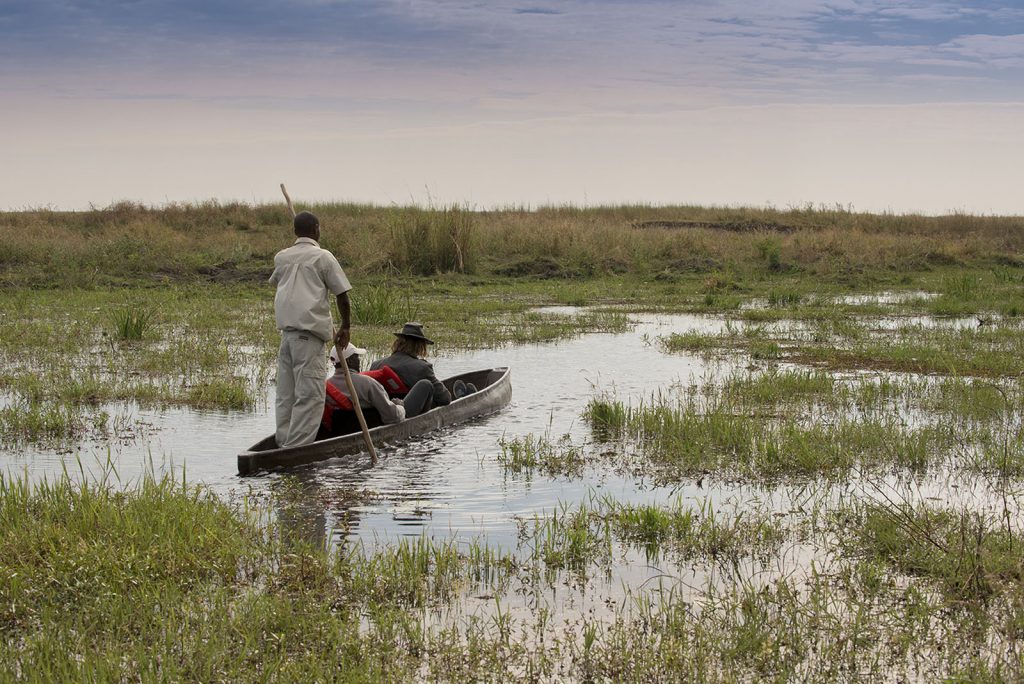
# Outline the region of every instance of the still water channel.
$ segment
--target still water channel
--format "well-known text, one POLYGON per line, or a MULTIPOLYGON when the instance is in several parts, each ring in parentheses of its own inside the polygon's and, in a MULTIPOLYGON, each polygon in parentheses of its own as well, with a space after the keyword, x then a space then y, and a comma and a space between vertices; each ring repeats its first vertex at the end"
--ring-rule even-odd
MULTIPOLYGON (((657 336, 686 331, 721 332, 728 324, 722 319, 707 316, 633 315, 629 332, 588 334, 567 341, 516 346, 465 353, 442 353, 433 361, 440 377, 482 368, 505 366, 512 368, 512 403, 498 414, 421 437, 404 445, 381 448, 377 467, 361 455, 276 474, 242 478, 236 472, 236 454, 273 430, 273 390, 255 411, 148 410, 122 405, 107 408, 136 426, 130 437, 120 442, 84 443, 72 450, 22 448, 0 452, 1 469, 38 479, 68 471, 98 475, 110 461, 123 484, 137 479, 148 471, 176 473, 226 496, 261 495, 283 477, 292 479, 308 493, 310 521, 326 534, 332 534, 339 514, 346 514, 348 535, 371 545, 404 536, 485 537, 491 546, 515 546, 516 518, 542 513, 559 505, 588 499, 594 492, 611 494, 621 501, 659 501, 690 493, 703 499, 709 492, 695 487, 660 488, 593 468, 577 479, 506 474, 498 462, 501 440, 529 435, 569 436, 576 445, 589 441, 589 430, 580 417, 589 399, 602 393, 636 401, 674 382, 688 383, 735 369, 741 361, 709 360, 687 355, 668 355, 658 349, 657 336), (330 502, 355 489, 373 492, 371 503, 333 511, 330 502)), ((571 313, 572 309, 551 309, 552 313, 571 313)))
MULTIPOLYGON (((665 488, 597 466, 572 479, 507 473, 499 463, 500 441, 529 435, 568 436, 575 445, 586 445, 592 437, 581 416, 590 398, 604 395, 635 403, 671 385, 712 382, 751 363, 746 356, 712 357, 662 352, 657 337, 688 332, 716 334, 745 325, 716 316, 631 314, 629 330, 621 333, 593 333, 553 343, 521 345, 464 353, 445 352, 442 345, 434 362, 439 377, 482 368, 508 366, 512 372, 512 403, 499 413, 380 450, 381 462, 374 467, 363 454, 279 473, 243 478, 236 473, 236 454, 273 430, 273 388, 255 411, 148 410, 128 405, 109 406, 106 410, 134 427, 121 442, 84 443, 69 451, 24 447, 0 451, 0 470, 28 474, 31 479, 56 476, 66 470, 98 476, 111 464, 122 483, 131 483, 147 472, 184 474, 188 481, 201 483, 225 497, 260 496, 287 479, 303 493, 306 530, 337 542, 342 534, 369 547, 405 536, 486 540, 490 546, 511 550, 516 545, 518 521, 607 493, 622 503, 662 503, 679 498, 735 506, 751 495, 762 501, 769 491, 719 483, 709 490, 692 481, 665 488), (369 491, 369 503, 352 503, 352 491, 369 491)), ((578 311, 570 307, 549 307, 540 311, 570 315, 578 311)), ((969 319, 946 320, 941 324, 959 327, 971 324, 969 319)), ((949 496, 949 478, 940 478, 935 485, 949 496)), ((799 334, 800 324, 787 323, 787 335, 799 334)), ((935 320, 902 320, 901 324, 935 324, 935 320)), ((787 506, 785 493, 773 506, 787 506)), ((894 323, 881 319, 877 327, 883 329, 894 323)))

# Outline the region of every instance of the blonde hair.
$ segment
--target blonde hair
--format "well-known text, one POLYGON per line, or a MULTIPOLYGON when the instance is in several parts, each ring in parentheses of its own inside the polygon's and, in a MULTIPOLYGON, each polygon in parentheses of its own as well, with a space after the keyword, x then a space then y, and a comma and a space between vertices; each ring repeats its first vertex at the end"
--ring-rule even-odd
POLYGON ((393 353, 404 353, 417 358, 426 358, 428 345, 425 340, 400 335, 395 338, 392 349, 393 353))

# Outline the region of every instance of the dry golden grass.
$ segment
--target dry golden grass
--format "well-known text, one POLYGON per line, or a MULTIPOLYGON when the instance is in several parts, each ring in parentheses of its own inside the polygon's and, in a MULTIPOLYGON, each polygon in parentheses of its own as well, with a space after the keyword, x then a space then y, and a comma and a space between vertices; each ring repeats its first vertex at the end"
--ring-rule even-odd
MULTIPOLYGON (((455 207, 429 209, 343 204, 310 206, 321 218, 324 246, 336 253, 345 267, 355 273, 427 274, 454 271, 518 275, 575 276, 630 272, 639 274, 766 270, 842 278, 871 271, 924 270, 935 266, 1017 264, 1024 260, 1024 218, 962 215, 934 217, 855 213, 836 208, 778 210, 745 208, 624 206, 583 209, 573 207, 476 211, 455 207)), ((290 220, 284 206, 204 203, 155 209, 127 203, 85 212, 24 211, 0 213, 0 281, 8 284, 97 285, 137 279, 174 279, 257 280, 266 275, 275 252, 291 242, 290 220)))

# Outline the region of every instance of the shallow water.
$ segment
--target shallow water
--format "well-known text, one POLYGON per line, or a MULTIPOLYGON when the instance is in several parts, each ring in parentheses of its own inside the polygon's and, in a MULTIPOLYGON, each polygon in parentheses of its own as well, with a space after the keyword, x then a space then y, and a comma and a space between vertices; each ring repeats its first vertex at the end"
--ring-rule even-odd
MULTIPOLYGON (((433 361, 441 377, 486 367, 509 366, 512 370, 513 402, 500 413, 379 451, 382 461, 374 468, 363 455, 317 464, 288 472, 241 478, 236 473, 236 454, 273 430, 273 389, 254 411, 220 411, 179 408, 152 410, 125 403, 104 407, 126 429, 120 438, 83 442, 74 448, 6 447, 0 450, 0 469, 39 479, 68 471, 98 474, 111 464, 122 482, 128 484, 148 472, 173 472, 228 496, 265 493, 284 479, 299 484, 308 503, 291 512, 306 517, 302 526, 320 535, 358 539, 368 548, 404 536, 431 535, 469 540, 484 537, 489 544, 506 549, 516 547, 516 520, 608 493, 623 503, 656 503, 678 496, 713 501, 753 496, 748 488, 718 484, 709 491, 689 482, 666 488, 593 466, 574 479, 507 473, 498 462, 500 439, 546 434, 555 440, 567 434, 574 444, 587 444, 591 435, 581 417, 588 400, 605 393, 635 403, 668 386, 710 382, 743 368, 750 360, 742 356, 665 354, 656 339, 671 333, 699 332, 713 335, 745 325, 716 316, 635 314, 628 332, 587 334, 571 340, 462 353, 444 353, 433 361), (352 505, 352 490, 372 491, 369 503, 352 505)), ((949 479, 938 477, 928 489, 950 492, 949 479)), ((567 315, 577 310, 571 307, 546 307, 537 311, 567 315)))
MULTIPOLYGON (((607 495, 624 504, 673 504, 713 510, 717 516, 760 513, 796 524, 814 507, 852 500, 939 502, 997 515, 1005 504, 989 479, 940 472, 921 479, 902 475, 862 478, 855 473, 843 481, 795 486, 685 481, 668 488, 599 466, 588 466, 582 477, 571 479, 505 471, 499 463, 500 441, 530 435, 568 436, 574 445, 587 445, 592 437, 581 416, 590 398, 604 394, 635 403, 673 384, 685 388, 719 380, 751 364, 745 355, 663 353, 657 338, 674 333, 698 332, 710 335, 742 330, 746 324, 715 316, 636 314, 627 332, 586 334, 574 339, 464 353, 443 353, 433 361, 441 377, 486 367, 507 366, 512 370, 512 403, 500 413, 380 450, 381 461, 374 467, 364 455, 243 479, 236 474, 236 454, 273 430, 273 389, 254 411, 217 411, 180 408, 149 410, 128 403, 101 407, 129 428, 121 438, 82 442, 73 449, 0 447, 0 471, 28 474, 34 480, 80 470, 96 478, 111 466, 122 483, 130 483, 149 471, 182 475, 228 498, 264 496, 287 485, 287 508, 275 512, 281 524, 293 533, 334 546, 348 540, 369 551, 402 538, 454 539, 463 549, 477 543, 520 558, 529 555, 531 542, 520 539, 520 530, 553 513, 607 495)), ((797 578, 830 561, 835 540, 796 542, 791 539, 767 559, 741 558, 726 566, 705 560, 683 561, 614 544, 609 564, 589 568, 582 582, 565 570, 541 588, 518 586, 496 598, 486 587, 469 587, 459 600, 438 608, 423 619, 451 624, 471 615, 510 614, 524 625, 535 619, 538 604, 549 606, 564 632, 584 617, 620 618, 635 597, 694 596, 708 586, 757 586, 779 577, 797 578)), ((772 325, 784 336, 800 334, 805 324, 785 320, 772 325)), ((915 425, 928 422, 931 416, 899 409, 901 419, 915 425)), ((1016 526, 1021 512, 1015 500, 1009 507, 1016 526)), ((565 316, 573 308, 540 309, 565 316)), ((972 324, 965 318, 951 323, 958 327, 972 324)), ((850 372, 836 377, 857 378, 865 374, 850 372)))
POLYGON ((40 478, 59 474, 66 467, 73 472, 100 473, 110 462, 124 484, 137 479, 147 471, 184 473, 189 482, 200 482, 225 495, 262 492, 284 477, 300 481, 312 500, 333 500, 334 494, 355 488, 375 491, 372 504, 339 511, 311 506, 309 513, 321 518, 322 530, 331 531, 341 513, 347 514, 348 534, 369 543, 404 536, 434 535, 474 537, 484 533, 490 542, 504 546, 515 543, 515 518, 586 498, 592 491, 608 492, 625 501, 655 501, 679 490, 659 489, 611 473, 591 471, 578 480, 506 475, 497 461, 500 440, 531 434, 570 435, 575 444, 587 441, 589 434, 580 417, 590 397, 605 392, 637 400, 672 382, 686 383, 734 370, 741 361, 662 353, 655 342, 657 335, 694 330, 715 333, 725 330, 725 320, 716 317, 635 315, 631 331, 617 334, 588 334, 572 340, 440 356, 433 361, 441 377, 484 367, 508 366, 512 369, 513 403, 498 414, 380 451, 381 463, 372 468, 363 456, 314 465, 288 473, 241 478, 236 475, 236 454, 273 430, 273 391, 253 412, 178 409, 150 410, 127 404, 104 407, 119 419, 139 426, 138 439, 119 444, 117 440, 87 441, 70 450, 32 447, 6 448, 0 452, 0 468, 40 478))

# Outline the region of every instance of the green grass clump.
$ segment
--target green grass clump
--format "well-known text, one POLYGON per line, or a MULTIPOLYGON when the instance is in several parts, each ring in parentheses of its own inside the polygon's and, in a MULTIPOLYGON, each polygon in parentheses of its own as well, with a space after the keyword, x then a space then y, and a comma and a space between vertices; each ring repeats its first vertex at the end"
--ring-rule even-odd
POLYGON ((521 523, 520 528, 520 538, 531 541, 533 561, 541 563, 549 571, 567 570, 582 578, 586 576, 587 568, 594 563, 606 566, 611 562, 612 544, 611 529, 597 513, 585 505, 573 507, 563 504, 544 517, 535 515, 532 521, 532 529, 521 523))
POLYGON ((665 549, 682 559, 733 560, 754 555, 764 557, 778 548, 784 539, 784 531, 778 520, 768 515, 756 514, 732 516, 718 516, 710 502, 705 501, 695 506, 678 499, 668 506, 622 504, 608 499, 603 507, 616 536, 643 547, 650 558, 665 549))
POLYGON ((841 477, 855 467, 884 468, 896 465, 917 471, 948 462, 954 447, 949 431, 938 425, 909 429, 886 417, 857 419, 842 417, 826 422, 805 423, 798 415, 765 416, 741 411, 739 406, 718 395, 703 398, 690 396, 675 401, 665 396, 655 396, 647 405, 629 406, 616 400, 592 399, 585 412, 585 417, 602 439, 612 435, 638 442, 647 464, 662 478, 672 481, 685 477, 699 477, 708 472, 724 476, 758 480, 783 478, 841 477), (613 421, 602 420, 607 416, 616 417, 613 421))
POLYGON ((793 369, 785 370, 772 369, 764 373, 739 375, 727 378, 722 387, 721 391, 729 401, 752 407, 766 407, 773 410, 780 405, 811 402, 832 396, 838 386, 835 378, 830 374, 814 370, 793 369))
POLYGON ((153 312, 146 310, 123 309, 114 313, 112 319, 115 338, 124 341, 135 341, 142 340, 146 334, 151 328, 154 317, 153 312))
POLYGON ((378 285, 371 285, 353 293, 352 315, 354 323, 365 325, 400 325, 408 321, 415 321, 418 317, 408 291, 402 292, 400 288, 386 283, 382 283, 378 285))
POLYGON ((187 390, 185 400, 188 405, 201 408, 250 409, 257 402, 249 382, 244 378, 230 377, 213 379, 190 386, 187 390))
POLYGON ((660 346, 666 351, 671 353, 684 351, 695 352, 705 352, 722 347, 722 336, 692 331, 683 333, 672 333, 658 339, 660 346))
POLYGON ((87 417, 66 403, 41 401, 19 401, 0 409, 0 437, 7 443, 42 442, 47 443, 64 442, 81 436, 88 431, 89 423, 87 417))
POLYGON ((932 581, 959 600, 985 601, 1003 588, 1018 585, 1024 577, 1024 537, 1008 528, 1000 521, 977 512, 965 511, 959 513, 917 505, 897 504, 867 504, 857 513, 859 542, 870 552, 903 573, 932 581))
POLYGON ((579 477, 582 473, 585 462, 582 448, 572 443, 570 437, 566 435, 556 441, 545 435, 538 437, 531 433, 523 437, 507 439, 503 438, 499 441, 500 451, 498 461, 506 472, 532 474, 536 471, 549 476, 564 475, 570 477, 579 477))

